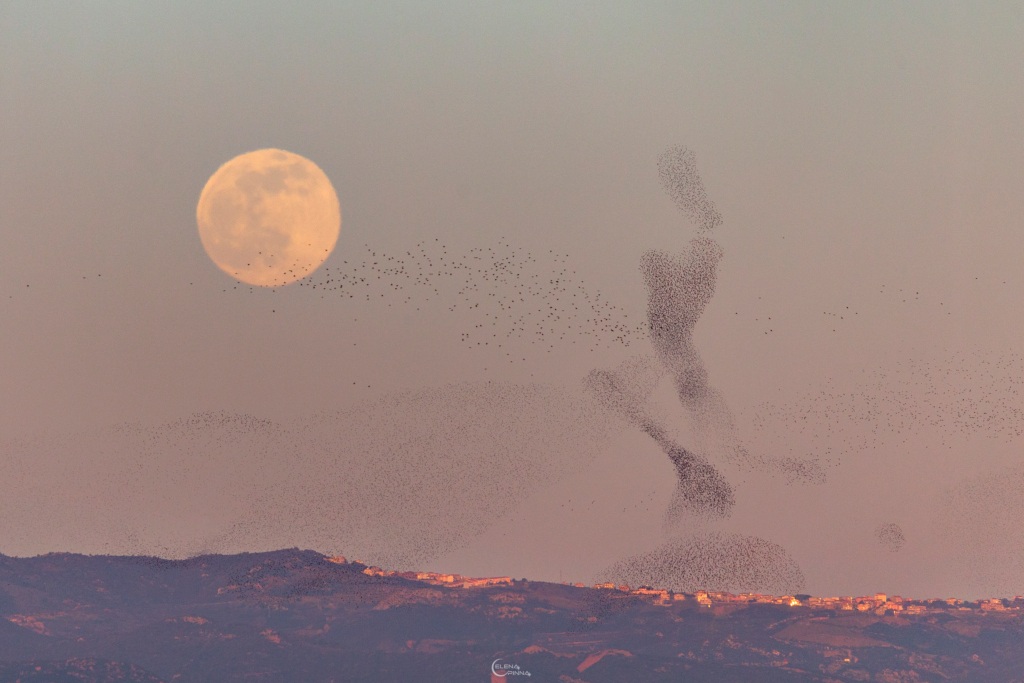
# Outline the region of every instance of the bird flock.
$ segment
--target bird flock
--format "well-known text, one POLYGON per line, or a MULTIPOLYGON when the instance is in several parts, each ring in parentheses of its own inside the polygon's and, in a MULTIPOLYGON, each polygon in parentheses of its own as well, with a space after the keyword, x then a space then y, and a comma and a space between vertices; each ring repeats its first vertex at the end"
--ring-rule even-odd
MULTIPOLYGON (((329 265, 296 282, 296 288, 312 297, 418 309, 433 301, 470 326, 457 331, 465 347, 498 350, 511 362, 525 362, 524 342, 550 353, 561 343, 592 351, 602 347, 628 348, 649 339, 655 355, 635 355, 613 370, 596 369, 584 380, 584 392, 562 391, 539 385, 461 384, 387 396, 357 408, 286 426, 234 414, 206 413, 156 428, 126 425, 101 437, 20 449, 21 480, 41 483, 39 466, 64 460, 74 448, 76 466, 51 473, 82 493, 61 512, 53 511, 53 528, 72 535, 103 527, 134 552, 179 556, 302 545, 362 558, 382 566, 413 568, 467 543, 517 506, 529 493, 584 467, 596 451, 627 424, 639 429, 659 445, 674 466, 677 482, 665 521, 677 529, 690 518, 719 519, 729 516, 736 499, 732 485, 713 461, 784 473, 792 481, 813 481, 819 474, 812 459, 754 457, 736 438, 732 414, 714 386, 693 340, 693 329, 714 294, 722 248, 709 236, 701 235, 679 254, 650 249, 638 263, 647 292, 646 320, 636 319, 585 284, 564 253, 535 254, 504 240, 493 246, 458 252, 437 239, 394 254, 366 245, 363 257, 329 265), (680 444, 648 398, 663 377, 671 378, 679 404, 694 422, 694 444, 680 444), (191 535, 166 521, 194 519, 191 535)), ((723 223, 703 187, 692 151, 673 146, 659 159, 658 170, 668 195, 703 234, 723 223)), ((752 541, 707 537, 670 549, 700 576, 699 562, 734 563, 746 551, 751 558, 777 557, 752 541)), ((258 288, 238 285, 224 291, 256 293, 258 288)), ((12 489, 7 506, 22 498, 12 489)))
POLYGON ((663 187, 676 205, 696 226, 702 232, 709 232, 722 224, 722 217, 708 197, 697 169, 695 152, 681 145, 676 145, 667 149, 660 157, 658 163, 658 171, 663 187))
POLYGON ((299 546, 359 559, 384 567, 416 570, 432 559, 463 546, 506 516, 536 490, 582 470, 625 424, 581 392, 532 384, 483 382, 457 384, 388 395, 351 409, 320 414, 286 424, 245 415, 216 412, 198 414, 155 427, 129 424, 93 432, 10 441, 2 444, 6 477, 0 478, 0 516, 8 522, 0 531, 0 544, 5 553, 32 554, 62 547, 91 552, 185 558, 199 554, 246 552, 299 546), (39 506, 59 495, 62 504, 39 506))
POLYGON ((623 559, 613 564, 598 575, 598 580, 633 586, 651 586, 678 592, 694 592, 698 590, 741 592, 757 592, 775 595, 796 595, 805 588, 805 578, 800 568, 782 546, 755 536, 716 532, 671 541, 653 550, 623 559))
MULTIPOLYGON (((738 468, 783 473, 789 483, 821 483, 825 474, 816 458, 788 456, 781 458, 752 455, 736 435, 733 417, 722 394, 711 384, 707 368, 693 340, 693 329, 714 295, 723 248, 707 235, 723 222, 698 174, 694 152, 678 145, 667 150, 658 161, 659 174, 666 192, 701 233, 680 254, 651 249, 642 255, 640 267, 647 293, 647 332, 655 356, 634 356, 613 370, 595 369, 584 379, 587 390, 602 405, 651 437, 662 449, 675 468, 676 486, 665 517, 667 530, 694 528, 687 521, 711 521, 729 516, 737 499, 728 478, 711 462, 716 456, 738 468), (651 394, 665 375, 671 379, 678 402, 691 420, 693 443, 686 447, 671 436, 665 420, 650 403, 651 394)), ((805 582, 799 567, 780 546, 760 538, 728 534, 684 535, 652 551, 623 559, 605 571, 605 578, 632 585, 642 584, 684 590, 696 589, 797 592, 805 582)))
POLYGON ((1024 586, 1024 463, 1011 455, 1024 435, 1024 354, 960 350, 892 360, 886 368, 859 371, 852 376, 835 376, 789 403, 763 403, 754 414, 752 441, 758 448, 796 457, 815 452, 831 467, 863 461, 899 463, 911 451, 921 458, 945 462, 952 456, 967 466, 969 474, 939 495, 930 525, 916 529, 913 536, 897 523, 885 522, 874 529, 874 537, 880 546, 896 554, 916 540, 916 552, 933 553, 959 584, 985 595, 1018 595, 1024 586))
MULTIPOLYGON (((717 280, 717 268, 724 254, 721 246, 710 237, 700 236, 690 241, 685 251, 674 255, 660 250, 649 250, 641 256, 640 268, 647 291, 647 333, 656 358, 634 357, 614 370, 594 369, 586 379, 586 386, 598 400, 650 436, 661 447, 676 469, 677 487, 666 517, 671 526, 680 523, 688 514, 712 519, 727 517, 735 503, 734 488, 710 460, 716 456, 743 469, 782 472, 789 482, 818 483, 824 480, 824 472, 815 458, 789 456, 782 458, 754 455, 737 439, 733 416, 720 392, 712 386, 706 366, 693 341, 693 329, 713 297, 717 280), (688 413, 693 426, 694 442, 688 448, 671 438, 664 421, 647 403, 651 393, 665 374, 671 378, 680 406, 688 413)), ((658 161, 659 174, 666 191, 680 209, 705 234, 723 223, 720 215, 709 198, 697 171, 694 152, 678 145, 667 150, 658 161)))
POLYGON ((881 545, 891 552, 898 552, 905 545, 906 539, 900 526, 895 523, 888 523, 877 526, 874 533, 875 537, 881 545))
MULTIPOLYGON (((634 315, 587 285, 564 253, 530 251, 503 239, 489 247, 455 250, 436 238, 395 253, 367 246, 363 255, 324 266, 293 285, 311 298, 450 312, 461 345, 499 352, 509 363, 528 362, 527 346, 548 353, 567 345, 582 351, 629 349, 632 354, 614 368, 596 367, 583 379, 582 392, 536 384, 466 383, 387 395, 358 407, 284 424, 231 413, 204 413, 156 427, 125 425, 84 435, 9 441, 3 445, 4 476, 0 481, 0 517, 8 521, 1 542, 6 551, 30 552, 99 538, 90 550, 176 557, 302 545, 387 567, 412 569, 463 546, 503 519, 534 490, 578 472, 625 427, 639 430, 660 447, 675 469, 675 491, 664 516, 670 533, 686 532, 652 551, 620 560, 603 573, 610 581, 686 589, 752 590, 791 594, 803 589, 804 577, 784 548, 757 537, 691 531, 730 516, 739 495, 727 472, 756 471, 783 476, 789 484, 823 484, 829 469, 867 453, 899 453, 903 448, 946 449, 976 436, 1016 444, 1024 431, 1024 355, 957 352, 935 360, 912 358, 849 380, 832 379, 788 403, 764 403, 755 410, 750 438, 742 437, 693 340, 693 329, 714 296, 723 249, 711 235, 724 222, 700 180, 693 151, 677 145, 660 156, 657 169, 665 191, 699 233, 682 251, 648 250, 637 264, 646 290, 646 316, 634 315), (667 381, 691 428, 688 441, 678 436, 652 396, 667 381), (51 499, 55 490, 66 493, 63 505, 40 508, 32 501, 51 499)), ((987 591, 1009 590, 1024 572, 1024 465, 988 474, 981 463, 976 477, 947 491, 937 523, 959 568, 987 591)), ((887 521, 873 530, 880 547, 897 554, 909 541, 900 525, 887 521)), ((822 314, 833 328, 860 314, 849 308, 822 314)), ((255 293, 261 289, 240 285, 224 290, 255 293)), ((902 303, 922 299, 901 291, 902 303)))
POLYGON ((896 360, 888 368, 862 371, 855 379, 829 378, 819 387, 787 403, 764 403, 757 407, 753 419, 754 440, 760 448, 795 457, 799 454, 814 453, 831 466, 839 466, 845 458, 876 451, 896 452, 909 447, 952 450, 962 440, 981 437, 1012 444, 1024 434, 1024 356, 1015 353, 995 354, 978 351, 958 351, 938 359, 915 358, 896 360))
POLYGON ((1009 596, 1021 594, 1024 574, 1024 462, 977 474, 948 488, 941 497, 940 512, 935 522, 936 537, 945 555, 944 559, 958 578, 982 595, 1009 596))
POLYGON ((295 283, 304 291, 324 299, 360 300, 391 307, 401 306, 418 311, 429 302, 440 302, 457 325, 468 325, 457 330, 459 340, 465 347, 498 350, 509 363, 526 362, 521 349, 531 346, 549 353, 564 344, 589 351, 605 348, 626 348, 646 337, 646 325, 640 320, 631 320, 625 308, 608 300, 600 290, 591 289, 571 265, 570 256, 549 250, 538 255, 501 238, 494 246, 471 248, 460 253, 437 240, 420 242, 403 252, 389 253, 365 244, 363 258, 342 260, 340 264, 327 266, 295 283))

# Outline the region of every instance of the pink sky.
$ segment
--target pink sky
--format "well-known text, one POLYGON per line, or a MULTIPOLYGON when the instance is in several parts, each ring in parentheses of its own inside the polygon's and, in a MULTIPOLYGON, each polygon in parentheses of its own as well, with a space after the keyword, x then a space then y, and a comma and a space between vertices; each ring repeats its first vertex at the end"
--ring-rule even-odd
MULTIPOLYGON (((694 331, 697 345, 735 417, 738 437, 755 447, 816 457, 843 452, 824 486, 790 486, 772 477, 734 472, 738 507, 714 529, 761 536, 788 548, 816 593, 1023 591, 1023 558, 1002 553, 1006 538, 983 509, 951 533, 941 514, 944 491, 1021 464, 1021 438, 986 423, 954 420, 966 407, 984 405, 1012 422, 1021 403, 1017 357, 1024 327, 1024 163, 1023 21, 1019 6, 943 3, 699 3, 480 7, 473 3, 273 6, 269 4, 98 3, 77 7, 8 2, 0 21, 0 309, 0 427, 8 442, 0 467, 15 468, 11 438, 44 443, 126 422, 156 425, 202 411, 233 411, 288 424, 319 411, 345 410, 398 392, 488 380, 574 388, 593 367, 612 367, 644 348, 512 345, 521 362, 462 344, 458 333, 477 323, 438 300, 409 304, 321 299, 296 286, 248 294, 207 260, 193 218, 200 189, 221 163, 245 151, 275 146, 309 157, 328 174, 340 197, 344 222, 330 268, 371 248, 398 255, 435 238, 459 255, 505 242, 537 256, 532 272, 575 271, 575 278, 641 322, 646 306, 638 259, 646 249, 680 250, 696 233, 659 186, 656 163, 663 149, 679 142, 694 150, 704 183, 724 220, 714 235, 724 249, 715 298, 694 331), (872 530, 892 521, 903 526, 908 546, 894 555, 878 545, 872 530), (999 576, 951 567, 965 554, 990 554, 999 576), (850 418, 848 394, 880 401, 881 413, 850 418), (794 416, 811 405, 826 433, 811 435, 794 416), (895 434, 892 419, 905 421, 912 440, 895 434)), ((674 480, 664 457, 650 439, 627 428, 603 444, 588 471, 536 489, 485 533, 424 569, 582 581, 614 561, 663 542, 661 522, 674 480), (607 504, 582 511, 566 502, 599 499, 607 504)), ((96 521, 69 535, 67 519, 25 512, 45 500, 92 500, 55 476, 64 457, 21 473, 33 485, 6 495, 7 514, 22 515, 35 545, 0 536, 0 553, 125 551, 133 546, 96 521)), ((187 549, 187 525, 169 512, 134 534, 148 549, 173 536, 187 549)), ((209 494, 184 484, 168 493, 171 511, 209 494)), ((211 531, 240 513, 227 502, 207 513, 211 531)), ((663 390, 659 400, 684 439, 686 424, 663 390)), ((119 516, 94 501, 80 503, 99 520, 119 516)))

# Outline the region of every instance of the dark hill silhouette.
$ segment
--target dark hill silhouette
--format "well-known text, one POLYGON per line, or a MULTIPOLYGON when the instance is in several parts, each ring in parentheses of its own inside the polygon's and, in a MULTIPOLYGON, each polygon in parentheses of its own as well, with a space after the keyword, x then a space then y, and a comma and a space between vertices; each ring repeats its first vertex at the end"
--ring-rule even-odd
POLYGON ((395 574, 310 551, 289 550, 228 556, 210 555, 178 561, 147 557, 89 556, 59 553, 29 558, 0 557, 0 683, 40 681, 171 683, 398 681, 416 680, 487 681, 493 666, 517 667, 536 681, 599 683, 625 681, 787 682, 892 681, 1021 681, 1024 670, 1023 600, 967 605, 930 604, 876 600, 870 611, 769 601, 725 594, 674 594, 504 579, 483 584, 445 575, 395 574))

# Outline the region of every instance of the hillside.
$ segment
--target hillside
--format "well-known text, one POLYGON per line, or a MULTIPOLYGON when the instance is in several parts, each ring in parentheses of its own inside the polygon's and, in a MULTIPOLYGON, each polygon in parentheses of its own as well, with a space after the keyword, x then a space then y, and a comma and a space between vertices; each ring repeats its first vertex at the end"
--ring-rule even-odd
POLYGON ((450 575, 392 574, 310 551, 285 550, 266 553, 199 557, 187 560, 54 554, 30 558, 0 557, 0 681, 121 681, 193 683, 241 681, 488 681, 493 667, 510 678, 562 683, 679 680, 712 682, 909 681, 1024 681, 1024 600, 970 604, 922 603, 882 595, 850 601, 719 594, 679 595, 607 585, 599 588, 526 581, 473 581, 450 575))

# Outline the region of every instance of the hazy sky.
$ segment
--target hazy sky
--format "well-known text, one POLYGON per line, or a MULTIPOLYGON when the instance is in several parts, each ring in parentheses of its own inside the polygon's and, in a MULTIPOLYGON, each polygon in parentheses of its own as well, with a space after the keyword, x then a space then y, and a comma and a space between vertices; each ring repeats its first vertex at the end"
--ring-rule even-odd
MULTIPOLYGON (((1017 392, 1024 368, 1016 357, 1024 329, 1024 4, 937 2, 388 3, 4 2, 0 12, 0 426, 4 440, 75 433, 127 422, 156 425, 202 411, 229 411, 287 423, 317 412, 356 407, 396 392, 485 380, 573 387, 594 367, 612 367, 648 346, 514 345, 515 364, 494 350, 469 350, 458 333, 475 319, 448 312, 445 301, 413 305, 320 298, 297 286, 250 292, 212 265, 198 238, 194 210, 204 183, 222 163, 243 152, 275 146, 310 158, 330 177, 342 205, 341 237, 325 268, 364 258, 367 249, 399 254, 436 239, 455 254, 505 244, 536 254, 536 272, 569 266, 578 280, 639 322, 647 310, 639 256, 648 249, 681 250, 696 233, 658 183, 657 157, 675 143, 694 150, 703 182, 724 220, 715 236, 724 250, 715 297, 694 333, 713 382, 729 401, 740 436, 758 448, 844 455, 821 486, 749 478, 722 530, 757 535, 783 545, 802 567, 811 593, 1024 591, 1024 558, 999 556, 1010 579, 935 573, 939 555, 923 540, 942 533, 942 506, 973 477, 993 477, 1022 463, 1020 427, 957 426, 985 394, 985 410, 1024 424, 1017 392), (880 547, 872 531, 884 523, 900 523, 908 543, 898 554, 880 547), (814 408, 827 423, 820 439, 799 431, 801 410, 814 408), (838 407, 854 394, 875 410, 851 417, 838 407), (861 445, 887 419, 889 436, 861 445), (907 442, 893 422, 921 427, 907 442)), ((432 561, 435 569, 583 581, 621 557, 655 547, 674 481, 664 456, 645 435, 626 430, 606 443, 589 471, 539 490, 466 547, 432 561), (584 513, 565 502, 603 500, 584 513)), ((0 531, 0 553, 127 548, 82 536, 67 547, 10 547, 0 531)), ((966 525, 975 552, 997 552, 990 532, 966 525)), ((68 492, 38 484, 38 494, 53 503, 68 492)))

